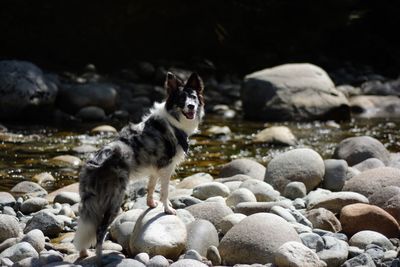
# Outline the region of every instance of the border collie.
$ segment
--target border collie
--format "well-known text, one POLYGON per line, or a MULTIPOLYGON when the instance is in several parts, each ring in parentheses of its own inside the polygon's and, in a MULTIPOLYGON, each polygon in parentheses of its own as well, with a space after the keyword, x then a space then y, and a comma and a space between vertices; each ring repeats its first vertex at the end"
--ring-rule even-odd
POLYGON ((144 117, 140 124, 130 124, 123 128, 116 139, 96 152, 93 158, 87 161, 80 174, 80 191, 81 201, 79 209, 80 216, 74 242, 75 246, 80 253, 81 258, 87 256, 87 248, 96 243, 97 264, 101 266, 102 245, 108 226, 114 220, 120 209, 126 188, 129 180, 137 178, 148 177, 147 205, 152 208, 157 207, 157 202, 153 199, 153 195, 157 181, 160 180, 161 186, 161 195, 160 200, 164 207, 165 214, 176 214, 175 210, 171 207, 168 199, 169 181, 177 165, 182 162, 188 151, 188 137, 196 131, 204 114, 203 83, 200 77, 194 72, 185 84, 173 74, 169 72, 166 79, 165 86, 168 95, 166 101, 162 103, 156 103, 148 115, 144 117))

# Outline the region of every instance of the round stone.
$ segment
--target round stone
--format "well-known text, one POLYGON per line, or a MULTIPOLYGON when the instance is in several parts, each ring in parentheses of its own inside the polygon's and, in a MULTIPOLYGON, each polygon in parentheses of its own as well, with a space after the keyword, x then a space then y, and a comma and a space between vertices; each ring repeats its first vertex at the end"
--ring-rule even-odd
POLYGON ((259 132, 254 136, 253 141, 255 142, 259 142, 275 144, 282 145, 293 146, 297 144, 297 140, 296 138, 288 127, 284 126, 273 126, 265 129, 259 132))
POLYGON ((211 183, 207 183, 201 184, 193 188, 193 191, 192 196, 199 199, 204 200, 211 197, 220 196, 225 197, 229 195, 229 188, 223 184, 218 182, 209 182, 211 183))
POLYGON ((293 200, 297 198, 302 198, 306 196, 307 192, 306 186, 302 182, 298 182, 294 181, 296 182, 291 182, 286 185, 284 190, 283 195, 288 198, 293 200))
POLYGON ((190 206, 186 208, 185 209, 189 211, 194 217, 196 219, 202 219, 210 221, 216 227, 221 220, 221 219, 227 215, 231 214, 234 212, 232 210, 225 205, 218 202, 203 202, 205 203, 201 203, 190 206))
POLYGON ((307 266, 324 267, 327 265, 320 260, 316 253, 310 249, 299 242, 289 241, 280 246, 275 254, 274 258, 274 262, 277 266, 284 267, 300 267, 307 266))
POLYGON ((136 222, 138 218, 142 215, 144 211, 140 209, 134 209, 123 213, 118 216, 113 222, 110 227, 110 232, 111 238, 119 244, 124 248, 128 248, 129 246, 129 237, 133 230, 136 222))
POLYGON ((238 213, 233 213, 222 218, 217 227, 218 231, 219 231, 224 235, 235 225, 237 224, 245 218, 247 217, 246 215, 238 213))
POLYGON ((307 219, 311 222, 314 228, 325 230, 332 232, 338 232, 342 230, 341 224, 340 222, 336 217, 334 213, 324 208, 317 208, 319 209, 315 209, 307 211, 305 215, 307 219))
POLYGON ((32 180, 40 185, 45 185, 43 184, 54 182, 55 180, 55 179, 51 174, 47 172, 45 172, 37 174, 32 177, 32 180))
POLYGON ((15 199, 10 193, 6 192, 0 192, 0 205, 1 207, 8 206, 14 206, 14 205, 16 201, 15 199))
POLYGON ((47 200, 43 198, 38 197, 35 197, 28 199, 22 203, 20 209, 24 214, 28 214, 42 210, 45 206, 49 204, 47 200))
POLYGON ((199 173, 192 175, 185 178, 180 182, 178 184, 176 187, 178 189, 192 189, 200 184, 209 183, 213 181, 213 177, 210 174, 206 173, 199 173))
POLYGON ((28 243, 26 242, 20 242, 6 249, 0 253, 0 259, 5 258, 7 258, 14 262, 17 262, 30 257, 38 258, 39 256, 38 252, 28 243))
POLYGON ((19 237, 22 231, 16 218, 10 215, 0 214, 0 244, 4 241, 10 238, 19 237))
POLYGON ((201 256, 206 256, 208 247, 211 246, 218 246, 219 242, 218 234, 216 229, 214 225, 208 221, 200 219, 193 222, 187 225, 187 231, 188 233, 186 247, 187 250, 194 250, 198 252, 201 256))
POLYGON ((380 246, 386 249, 387 250, 393 250, 394 248, 393 244, 390 241, 387 237, 378 232, 369 230, 364 230, 355 234, 350 238, 349 243, 351 246, 355 246, 359 248, 364 249, 370 244, 375 244, 380 246))
POLYGON ((243 174, 259 180, 264 180, 264 177, 266 169, 263 165, 253 160, 249 159, 236 159, 224 165, 221 169, 219 175, 219 177, 229 177, 240 174, 243 174))
POLYGON ((238 204, 244 202, 257 202, 257 200, 253 193, 249 190, 245 188, 240 188, 229 194, 229 195, 226 199, 226 205, 229 207, 234 207, 238 204))
POLYGON ((22 239, 21 241, 23 242, 27 242, 32 245, 32 246, 39 254, 45 247, 45 237, 42 231, 38 229, 34 229, 26 234, 22 239))
POLYGON ((243 181, 239 188, 246 188, 252 192, 255 196, 258 202, 263 202, 273 201, 277 200, 280 195, 279 191, 275 191, 271 185, 263 181, 262 181, 255 179, 250 179, 243 181))
POLYGON ((191 259, 183 259, 181 260, 180 260, 171 264, 170 267, 207 267, 209 266, 199 261, 191 259))
POLYGON ((210 246, 207 250, 207 259, 209 259, 214 266, 222 265, 221 264, 221 257, 219 253, 218 248, 214 246, 210 246))
POLYGON ((385 167, 385 164, 380 160, 376 158, 369 158, 365 160, 353 166, 353 167, 361 172, 372 169, 381 167, 385 167))
POLYGON ((117 131, 113 126, 107 125, 101 125, 96 127, 91 130, 92 133, 117 133, 117 131))
POLYGON ((347 178, 348 165, 346 161, 344 160, 329 159, 324 161, 325 167, 325 173, 323 181, 323 188, 333 191, 340 191, 343 187, 347 178))
POLYGON ((44 189, 38 184, 33 182, 27 181, 23 181, 14 186, 10 191, 15 197, 25 196, 36 197, 43 197, 47 195, 47 191, 44 189))
POLYGON ((62 220, 52 213, 48 211, 42 210, 44 211, 40 211, 33 216, 26 224, 26 226, 23 233, 27 233, 35 229, 38 229, 42 231, 45 236, 52 237, 57 237, 60 232, 63 231, 64 227, 64 223, 62 220))
POLYGON ((147 264, 146 267, 169 267, 169 265, 170 265, 168 261, 164 256, 160 255, 155 255, 157 256, 152 257, 147 264))
POLYGON ((61 192, 56 195, 54 199, 54 203, 55 202, 62 204, 66 203, 72 205, 73 205, 80 202, 80 196, 78 193, 74 192, 68 192, 64 191, 66 192, 61 192))

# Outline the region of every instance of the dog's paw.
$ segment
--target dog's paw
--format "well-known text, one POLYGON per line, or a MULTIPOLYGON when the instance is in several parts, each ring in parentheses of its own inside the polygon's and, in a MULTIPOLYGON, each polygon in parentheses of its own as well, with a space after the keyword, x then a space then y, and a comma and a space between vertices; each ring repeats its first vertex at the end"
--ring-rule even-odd
POLYGON ((157 207, 158 203, 153 199, 147 199, 147 206, 151 208, 153 208, 157 207))
POLYGON ((176 215, 176 210, 171 207, 167 206, 168 207, 165 207, 164 211, 166 214, 175 215, 176 215))

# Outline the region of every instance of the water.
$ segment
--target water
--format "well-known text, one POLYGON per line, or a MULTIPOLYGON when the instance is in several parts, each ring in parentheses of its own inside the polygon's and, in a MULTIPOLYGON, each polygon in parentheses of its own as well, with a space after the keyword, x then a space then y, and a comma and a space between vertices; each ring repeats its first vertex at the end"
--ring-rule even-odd
MULTIPOLYGON (((309 147, 319 152, 324 159, 331 158, 336 144, 345 138, 352 136, 368 135, 377 138, 392 152, 400 152, 400 120, 373 120, 359 119, 338 125, 320 122, 302 123, 291 122, 283 123, 271 123, 267 124, 237 120, 225 120, 218 117, 208 116, 200 129, 200 133, 193 137, 188 159, 178 168, 174 178, 182 178, 197 172, 206 172, 216 176, 222 164, 237 158, 251 157, 265 165, 277 154, 293 148, 274 145, 262 144, 252 142, 253 135, 267 126, 278 125, 284 125, 290 128, 299 141, 298 147, 309 147), (226 136, 217 136, 206 132, 211 125, 224 126, 229 126, 232 133, 226 136)), ((8 125, 8 133, 0 133, 0 191, 7 191, 20 181, 29 180, 36 174, 44 172, 49 172, 55 177, 55 181, 44 185, 48 191, 76 182, 79 169, 64 165, 60 165, 49 159, 55 156, 67 154, 77 156, 84 161, 91 153, 80 153, 74 152, 73 148, 80 145, 89 145, 100 147, 113 139, 115 135, 91 135, 90 130, 94 125, 73 125, 60 127, 33 125, 8 125)))

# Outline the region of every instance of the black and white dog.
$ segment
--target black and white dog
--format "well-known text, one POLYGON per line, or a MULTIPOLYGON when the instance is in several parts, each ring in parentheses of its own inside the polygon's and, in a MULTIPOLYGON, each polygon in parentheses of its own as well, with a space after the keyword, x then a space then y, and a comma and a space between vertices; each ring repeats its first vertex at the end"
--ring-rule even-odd
POLYGON ((145 116, 140 124, 129 124, 121 130, 118 138, 97 151, 93 158, 87 162, 80 174, 80 190, 81 202, 79 211, 80 217, 74 241, 75 246, 82 257, 87 255, 86 249, 92 245, 96 244, 97 263, 101 266, 102 244, 108 227, 119 212, 127 185, 130 179, 148 177, 148 186, 147 205, 152 208, 158 206, 153 197, 153 195, 158 178, 161 184, 161 200, 166 214, 175 214, 175 210, 170 206, 168 198, 169 181, 177 165, 182 162, 188 150, 188 137, 196 131, 204 114, 203 83, 200 77, 194 72, 185 84, 172 73, 168 73, 165 84, 168 96, 165 102, 155 104, 149 115, 145 116))

